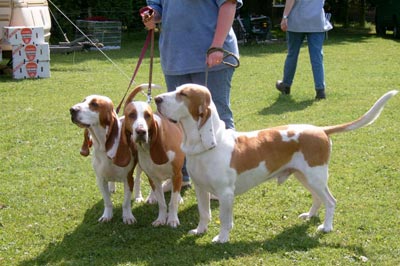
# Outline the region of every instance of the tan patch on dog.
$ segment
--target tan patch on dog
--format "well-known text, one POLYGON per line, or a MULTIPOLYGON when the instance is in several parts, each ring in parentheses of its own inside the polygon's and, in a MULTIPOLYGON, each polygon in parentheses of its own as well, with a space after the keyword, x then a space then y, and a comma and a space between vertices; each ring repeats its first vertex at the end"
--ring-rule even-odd
POLYGON ((304 156, 305 160, 311 168, 312 167, 327 164, 329 160, 330 154, 330 142, 329 138, 323 131, 318 129, 319 130, 307 130, 300 134, 299 141, 301 145, 300 149, 304 156))
MULTIPOLYGON (((295 152, 302 152, 306 160, 310 167, 326 164, 329 158, 329 140, 326 135, 318 131, 314 132, 310 130, 300 134, 298 141, 292 139, 289 141, 283 141, 280 131, 288 129, 285 127, 277 127, 260 131, 257 136, 251 137, 243 136, 237 137, 231 159, 230 166, 236 170, 238 174, 258 167, 263 161, 269 172, 275 172, 290 161, 295 152)), ((295 131, 290 131, 286 133, 289 138, 295 136, 295 131)))
POLYGON ((211 115, 211 111, 209 108, 211 101, 211 96, 209 91, 200 86, 196 87, 187 86, 180 90, 176 97, 177 102, 183 101, 187 107, 189 111, 195 121, 201 121, 199 126, 200 128, 211 115))

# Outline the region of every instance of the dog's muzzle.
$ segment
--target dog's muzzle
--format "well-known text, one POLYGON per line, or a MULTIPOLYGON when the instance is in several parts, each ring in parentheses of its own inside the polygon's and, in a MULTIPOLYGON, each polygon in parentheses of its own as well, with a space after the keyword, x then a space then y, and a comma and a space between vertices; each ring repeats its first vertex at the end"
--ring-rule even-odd
POLYGON ((85 124, 80 122, 78 118, 79 110, 80 109, 72 108, 74 107, 70 108, 71 120, 72 122, 80 127, 87 128, 91 126, 87 124, 85 124))

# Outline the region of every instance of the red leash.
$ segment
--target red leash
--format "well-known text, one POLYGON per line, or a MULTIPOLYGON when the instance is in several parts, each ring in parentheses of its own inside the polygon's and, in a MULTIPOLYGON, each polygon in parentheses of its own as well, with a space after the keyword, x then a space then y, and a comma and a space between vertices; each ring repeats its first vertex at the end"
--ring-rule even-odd
MULTIPOLYGON (((116 113, 118 114, 120 109, 127 94, 134 81, 135 78, 143 59, 146 53, 149 43, 151 43, 150 60, 149 86, 148 89, 148 102, 152 101, 151 100, 151 90, 152 76, 153 68, 154 46, 154 29, 150 30, 149 30, 143 47, 140 54, 139 59, 127 89, 121 101, 116 109, 116 113)), ((139 10, 141 16, 146 19, 150 19, 154 14, 154 10, 149 7, 145 7, 139 10)))
POLYGON ((132 77, 125 93, 121 101, 116 109, 116 113, 118 114, 124 100, 129 90, 133 83, 140 66, 145 55, 149 44, 151 42, 152 36, 153 34, 154 36, 154 32, 153 30, 149 30, 145 42, 140 54, 138 62, 135 69, 132 77))

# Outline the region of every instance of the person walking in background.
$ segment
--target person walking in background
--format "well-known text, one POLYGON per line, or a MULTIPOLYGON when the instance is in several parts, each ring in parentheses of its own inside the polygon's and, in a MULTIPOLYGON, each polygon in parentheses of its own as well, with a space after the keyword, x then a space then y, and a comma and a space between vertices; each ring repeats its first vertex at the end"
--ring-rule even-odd
MULTIPOLYGON (((152 17, 143 17, 143 22, 148 30, 154 29, 157 23, 161 23, 159 46, 161 65, 168 91, 173 91, 179 86, 186 83, 194 83, 207 86, 210 91, 220 117, 225 123, 226 128, 234 129, 234 121, 230 103, 231 80, 235 69, 222 63, 224 55, 222 49, 230 52, 239 57, 237 40, 232 27, 236 9, 242 7, 242 0, 222 0, 192 1, 170 0, 147 0, 148 8, 154 11, 152 17)), ((187 184, 189 178, 183 168, 184 184, 187 184)), ((223 60, 235 64, 230 57, 223 60)))
POLYGON ((325 87, 324 67, 323 60, 323 45, 326 35, 326 31, 332 29, 332 26, 325 16, 324 7, 324 0, 286 0, 284 11, 280 26, 283 31, 287 32, 287 43, 288 51, 284 66, 283 75, 283 80, 276 81, 276 88, 283 94, 290 94, 292 85, 296 70, 299 52, 303 42, 307 37, 307 42, 314 81, 316 94, 315 99, 319 100, 326 98, 325 87))

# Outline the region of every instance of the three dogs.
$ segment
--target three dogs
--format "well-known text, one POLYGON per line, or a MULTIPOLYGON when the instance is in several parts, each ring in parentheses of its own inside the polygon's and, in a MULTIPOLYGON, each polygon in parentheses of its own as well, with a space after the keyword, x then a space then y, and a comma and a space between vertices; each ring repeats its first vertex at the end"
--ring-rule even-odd
MULTIPOLYGON (((178 226, 177 206, 180 199, 181 166, 186 155, 186 165, 195 187, 200 218, 197 227, 188 233, 201 234, 206 232, 211 218, 210 203, 210 192, 219 198, 221 227, 219 234, 213 238, 213 242, 223 243, 229 241, 229 235, 233 225, 233 207, 234 197, 270 179, 277 179, 278 183, 283 183, 292 173, 312 194, 312 205, 309 211, 301 214, 299 218, 309 218, 317 215, 319 209, 323 204, 326 210, 324 223, 317 227, 319 231, 328 232, 333 229, 333 219, 336 202, 328 187, 328 165, 332 147, 329 135, 353 130, 369 125, 377 119, 386 102, 398 92, 391 91, 382 96, 364 115, 354 121, 338 125, 321 127, 310 125, 286 125, 249 132, 238 132, 227 129, 219 117, 209 91, 206 87, 194 84, 186 84, 179 87, 175 91, 158 95, 155 100, 159 114, 153 112, 147 103, 132 101, 140 89, 135 89, 126 102, 124 113, 125 117, 117 121, 118 129, 114 142, 107 140, 113 133, 107 133, 113 126, 107 124, 98 110, 99 102, 92 103, 92 96, 85 100, 84 107, 78 105, 71 108, 72 119, 74 123, 89 129, 91 135, 97 137, 98 146, 111 169, 117 170, 117 177, 130 176, 137 159, 140 166, 149 176, 159 204, 159 216, 153 223, 154 227, 165 223, 172 227, 178 226), (173 187, 169 213, 162 193, 161 182, 167 178, 172 178, 173 187), (104 130, 94 130, 92 124, 93 117, 98 117, 98 124, 104 130), (91 110, 85 120, 77 109, 91 110), (116 140, 120 145, 114 145, 116 140)), ((93 163, 97 175, 105 176, 104 172, 109 173, 109 168, 93 163)), ((134 221, 127 210, 128 203, 124 201, 124 214, 129 224, 134 221)), ((108 219, 109 206, 107 202, 105 209, 104 219, 108 219)), ((100 186, 106 204, 107 197, 104 195, 105 185, 100 186)))

